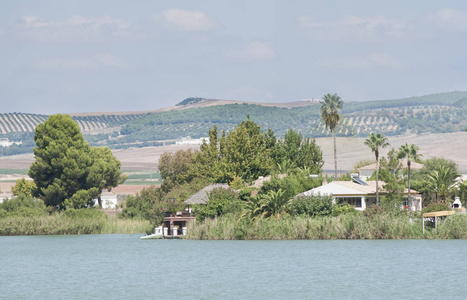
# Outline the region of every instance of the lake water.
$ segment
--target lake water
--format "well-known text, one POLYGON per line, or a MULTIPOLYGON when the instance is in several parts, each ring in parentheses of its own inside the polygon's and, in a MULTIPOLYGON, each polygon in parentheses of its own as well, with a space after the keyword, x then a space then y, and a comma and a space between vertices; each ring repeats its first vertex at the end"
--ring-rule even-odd
POLYGON ((467 295, 467 266, 465 257, 467 250, 467 240, 381 240, 281 241, 202 241, 180 240, 140 240, 140 235, 81 235, 77 236, 48 236, 0 237, 0 299, 241 299, 435 299, 465 299, 467 295))

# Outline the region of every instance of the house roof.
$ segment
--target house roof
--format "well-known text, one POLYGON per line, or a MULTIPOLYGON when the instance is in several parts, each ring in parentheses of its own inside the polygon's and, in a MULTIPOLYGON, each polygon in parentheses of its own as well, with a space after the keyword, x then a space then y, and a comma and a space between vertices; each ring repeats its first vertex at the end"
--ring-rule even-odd
MULTIPOLYGON (((366 185, 362 185, 358 183, 351 181, 334 181, 324 185, 307 191, 299 195, 302 196, 319 195, 329 195, 337 197, 345 197, 370 196, 376 195, 376 181, 365 181, 366 185)), ((384 189, 385 182, 379 180, 379 192, 383 195, 387 193, 384 189)), ((411 189, 411 194, 418 194, 418 192, 411 189)), ((403 194, 407 195, 408 190, 406 188, 403 194)))
MULTIPOLYGON (((271 180, 272 176, 270 175, 265 177, 261 176, 256 180, 254 182, 250 187, 252 187, 261 188, 264 184, 266 182, 271 180)), ((278 178, 281 179, 285 178, 288 175, 286 174, 277 174, 278 178)))
POLYGON ((183 202, 186 204, 192 205, 193 204, 205 204, 209 201, 208 194, 208 193, 217 188, 228 189, 231 187, 227 184, 211 184, 197 192, 186 200, 183 202))
MULTIPOLYGON (((422 169, 424 165, 423 164, 412 161, 411 162, 411 170, 418 170, 422 169)), ((358 168, 359 172, 361 170, 376 170, 376 163, 372 163, 374 164, 371 164, 358 168)), ((400 160, 401 163, 403 167, 407 167, 407 160, 400 160)))
MULTIPOLYGON (((303 195, 307 196, 320 194, 322 195, 345 196, 363 196, 376 194, 376 181, 369 181, 365 182, 369 185, 363 185, 356 183, 352 181, 334 181, 327 184, 310 190, 303 193, 303 195)), ((379 184, 381 193, 383 191, 382 187, 386 184, 380 180, 379 184)))

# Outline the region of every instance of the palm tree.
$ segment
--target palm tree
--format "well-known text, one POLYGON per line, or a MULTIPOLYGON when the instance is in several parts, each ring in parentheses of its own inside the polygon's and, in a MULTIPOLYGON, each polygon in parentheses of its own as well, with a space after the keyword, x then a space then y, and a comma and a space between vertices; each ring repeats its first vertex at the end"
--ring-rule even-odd
POLYGON ((459 182, 458 187, 459 191, 459 195, 462 200, 466 200, 465 201, 467 207, 467 180, 462 180, 464 181, 459 182))
MULTIPOLYGON (((408 179, 408 201, 410 201, 410 183, 411 165, 411 161, 414 160, 414 161, 418 160, 421 156, 422 155, 418 153, 419 147, 413 144, 408 144, 406 143, 405 145, 401 145, 399 149, 398 156, 399 159, 403 158, 407 159, 408 179)), ((412 200, 412 204, 413 206, 413 202, 412 200)))
POLYGON ((378 184, 379 166, 379 152, 380 148, 383 148, 389 146, 387 139, 383 134, 379 133, 375 134, 376 133, 369 133, 369 138, 365 140, 364 144, 370 147, 371 150, 375 153, 376 165, 376 205, 380 206, 379 205, 379 188, 378 184))
POLYGON ((460 175, 458 172, 450 168, 444 166, 440 166, 438 170, 434 170, 427 175, 429 184, 432 191, 436 193, 436 199, 440 198, 443 203, 456 187, 455 186, 456 180, 460 175))
POLYGON ((265 217, 270 217, 274 216, 278 219, 280 219, 280 214, 286 210, 286 206, 290 203, 290 200, 285 197, 285 191, 281 189, 277 190, 278 191, 270 190, 267 194, 263 194, 260 199, 261 203, 261 210, 263 211, 262 215, 265 217))
POLYGON ((334 156, 335 176, 337 179, 337 163, 336 144, 335 129, 340 121, 340 117, 339 113, 343 106, 343 102, 340 97, 336 94, 331 94, 329 93, 323 96, 323 100, 320 112, 321 117, 325 123, 326 127, 330 130, 333 136, 334 146, 334 156))

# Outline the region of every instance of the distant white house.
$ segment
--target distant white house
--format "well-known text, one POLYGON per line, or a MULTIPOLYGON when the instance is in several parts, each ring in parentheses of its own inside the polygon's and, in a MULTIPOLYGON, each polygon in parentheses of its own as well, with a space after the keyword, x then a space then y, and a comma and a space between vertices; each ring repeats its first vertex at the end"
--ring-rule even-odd
POLYGON ((0 146, 4 147, 8 147, 14 144, 19 145, 23 144, 22 143, 21 141, 17 142, 10 142, 8 138, 3 138, 1 139, 0 140, 0 146))
MULTIPOLYGON (((335 181, 307 191, 299 195, 309 196, 314 195, 332 196, 334 205, 344 203, 354 206, 356 210, 364 210, 371 205, 376 204, 376 181, 364 181, 360 179, 348 181, 335 181)), ((414 200, 404 204, 410 207, 410 211, 420 211, 422 203, 421 195, 416 190, 411 190, 411 198, 414 200)), ((388 193, 384 189, 385 182, 379 181, 379 193, 380 197, 384 196, 388 193)), ((408 191, 407 188, 404 192, 404 197, 408 199, 408 191)))
POLYGON ((188 138, 184 138, 180 140, 176 141, 176 145, 201 145, 204 139, 208 143, 209 143, 209 139, 208 137, 204 137, 202 138, 196 139, 188 138))
MULTIPOLYGON (((112 192, 104 191, 101 195, 101 200, 102 208, 107 209, 115 209, 117 205, 117 194, 116 194, 112 192)), ((98 199, 94 199, 94 206, 97 206, 98 204, 98 199)))

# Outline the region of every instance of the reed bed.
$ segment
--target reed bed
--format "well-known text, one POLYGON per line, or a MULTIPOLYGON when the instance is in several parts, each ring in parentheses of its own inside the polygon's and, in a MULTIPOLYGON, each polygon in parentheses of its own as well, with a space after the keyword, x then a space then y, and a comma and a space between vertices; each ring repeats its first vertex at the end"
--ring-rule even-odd
POLYGON ((234 216, 225 216, 213 219, 207 219, 202 222, 192 222, 189 226, 188 234, 186 238, 190 239, 211 240, 254 240, 287 239, 291 240, 302 239, 440 239, 467 238, 467 215, 456 215, 448 218, 439 224, 437 229, 426 227, 425 233, 422 232, 422 218, 401 214, 392 214, 382 213, 370 217, 360 214, 347 214, 334 217, 293 217, 287 216, 280 219, 271 218, 267 219, 260 219, 255 221, 239 220, 234 216))
POLYGON ((137 220, 128 220, 105 217, 89 218, 73 218, 62 214, 56 213, 49 216, 37 216, 31 217, 13 216, 0 218, 0 236, 23 235, 60 235, 83 234, 108 234, 112 233, 129 234, 144 233, 150 231, 152 226, 149 221, 137 220))

